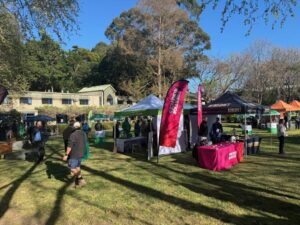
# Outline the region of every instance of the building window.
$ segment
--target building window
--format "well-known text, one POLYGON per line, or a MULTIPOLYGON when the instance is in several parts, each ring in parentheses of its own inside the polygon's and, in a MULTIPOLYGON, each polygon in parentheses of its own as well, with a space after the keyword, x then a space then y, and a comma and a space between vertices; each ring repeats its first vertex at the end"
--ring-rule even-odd
POLYGON ((79 100, 80 104, 81 105, 89 105, 89 100, 87 99, 81 99, 79 100))
POLYGON ((21 97, 20 100, 20 104, 25 104, 32 105, 32 98, 28 97, 21 97))
POLYGON ((42 104, 47 104, 52 105, 52 98, 42 98, 42 104))
POLYGON ((108 95, 107 100, 107 104, 109 105, 113 105, 113 99, 111 95, 108 95))
POLYGON ((67 105, 71 105, 72 103, 72 99, 62 99, 62 104, 67 105))

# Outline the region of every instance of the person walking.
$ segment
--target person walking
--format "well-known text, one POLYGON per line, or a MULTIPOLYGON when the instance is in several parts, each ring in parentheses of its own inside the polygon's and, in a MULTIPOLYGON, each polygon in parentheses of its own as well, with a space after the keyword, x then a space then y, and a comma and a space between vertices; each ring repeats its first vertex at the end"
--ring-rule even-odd
POLYGON ((284 149, 284 140, 286 135, 287 135, 286 131, 286 127, 284 123, 284 121, 285 120, 281 119, 280 118, 279 123, 277 128, 278 132, 277 130, 279 142, 279 154, 285 154, 284 149))
POLYGON ((71 120, 69 123, 69 124, 63 131, 63 138, 64 142, 65 152, 67 151, 68 143, 70 136, 73 133, 74 129, 74 121, 71 120))
POLYGON ((86 150, 87 142, 87 137, 85 133, 85 132, 80 129, 81 126, 79 122, 75 122, 74 124, 74 128, 75 130, 70 136, 66 153, 63 158, 64 162, 68 160, 68 165, 74 178, 75 186, 75 188, 84 186, 86 183, 81 174, 81 161, 82 157, 86 154, 87 148, 86 150))

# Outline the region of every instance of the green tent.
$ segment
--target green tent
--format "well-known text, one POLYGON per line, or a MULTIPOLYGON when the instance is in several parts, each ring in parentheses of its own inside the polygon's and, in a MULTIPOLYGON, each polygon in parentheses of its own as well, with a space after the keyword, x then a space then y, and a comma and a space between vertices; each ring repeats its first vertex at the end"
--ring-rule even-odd
POLYGON ((271 111, 270 109, 270 111, 263 114, 262 116, 278 116, 281 114, 277 111, 272 109, 271 111))
POLYGON ((109 119, 110 118, 109 115, 101 114, 94 114, 92 118, 92 120, 96 120, 109 119))

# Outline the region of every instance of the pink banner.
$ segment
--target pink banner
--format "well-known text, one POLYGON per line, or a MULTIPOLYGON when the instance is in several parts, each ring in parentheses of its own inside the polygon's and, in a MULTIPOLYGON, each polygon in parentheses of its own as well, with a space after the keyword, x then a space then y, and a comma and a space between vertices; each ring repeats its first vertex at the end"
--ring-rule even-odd
POLYGON ((202 87, 201 83, 198 87, 198 129, 199 129, 202 122, 202 87))
POLYGON ((174 83, 170 88, 166 96, 163 109, 161 123, 160 127, 159 144, 161 146, 170 147, 174 148, 176 145, 178 130, 181 113, 183 108, 184 100, 185 95, 188 87, 188 80, 179 80, 174 83))

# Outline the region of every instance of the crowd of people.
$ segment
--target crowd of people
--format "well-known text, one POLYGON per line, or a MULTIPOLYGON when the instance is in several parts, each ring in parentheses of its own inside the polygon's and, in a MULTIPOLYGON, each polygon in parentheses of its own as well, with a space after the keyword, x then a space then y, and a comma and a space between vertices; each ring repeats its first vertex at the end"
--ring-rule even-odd
POLYGON ((137 137, 141 136, 148 137, 148 133, 152 130, 154 130, 151 121, 147 117, 141 118, 141 117, 136 119, 136 120, 131 123, 128 117, 127 116, 121 125, 120 121, 117 121, 116 125, 116 129, 112 132, 116 132, 116 138, 120 138, 121 137, 125 138, 129 138, 133 136, 132 133, 133 132, 134 136, 137 137), (133 126, 133 130, 132 129, 133 126))

